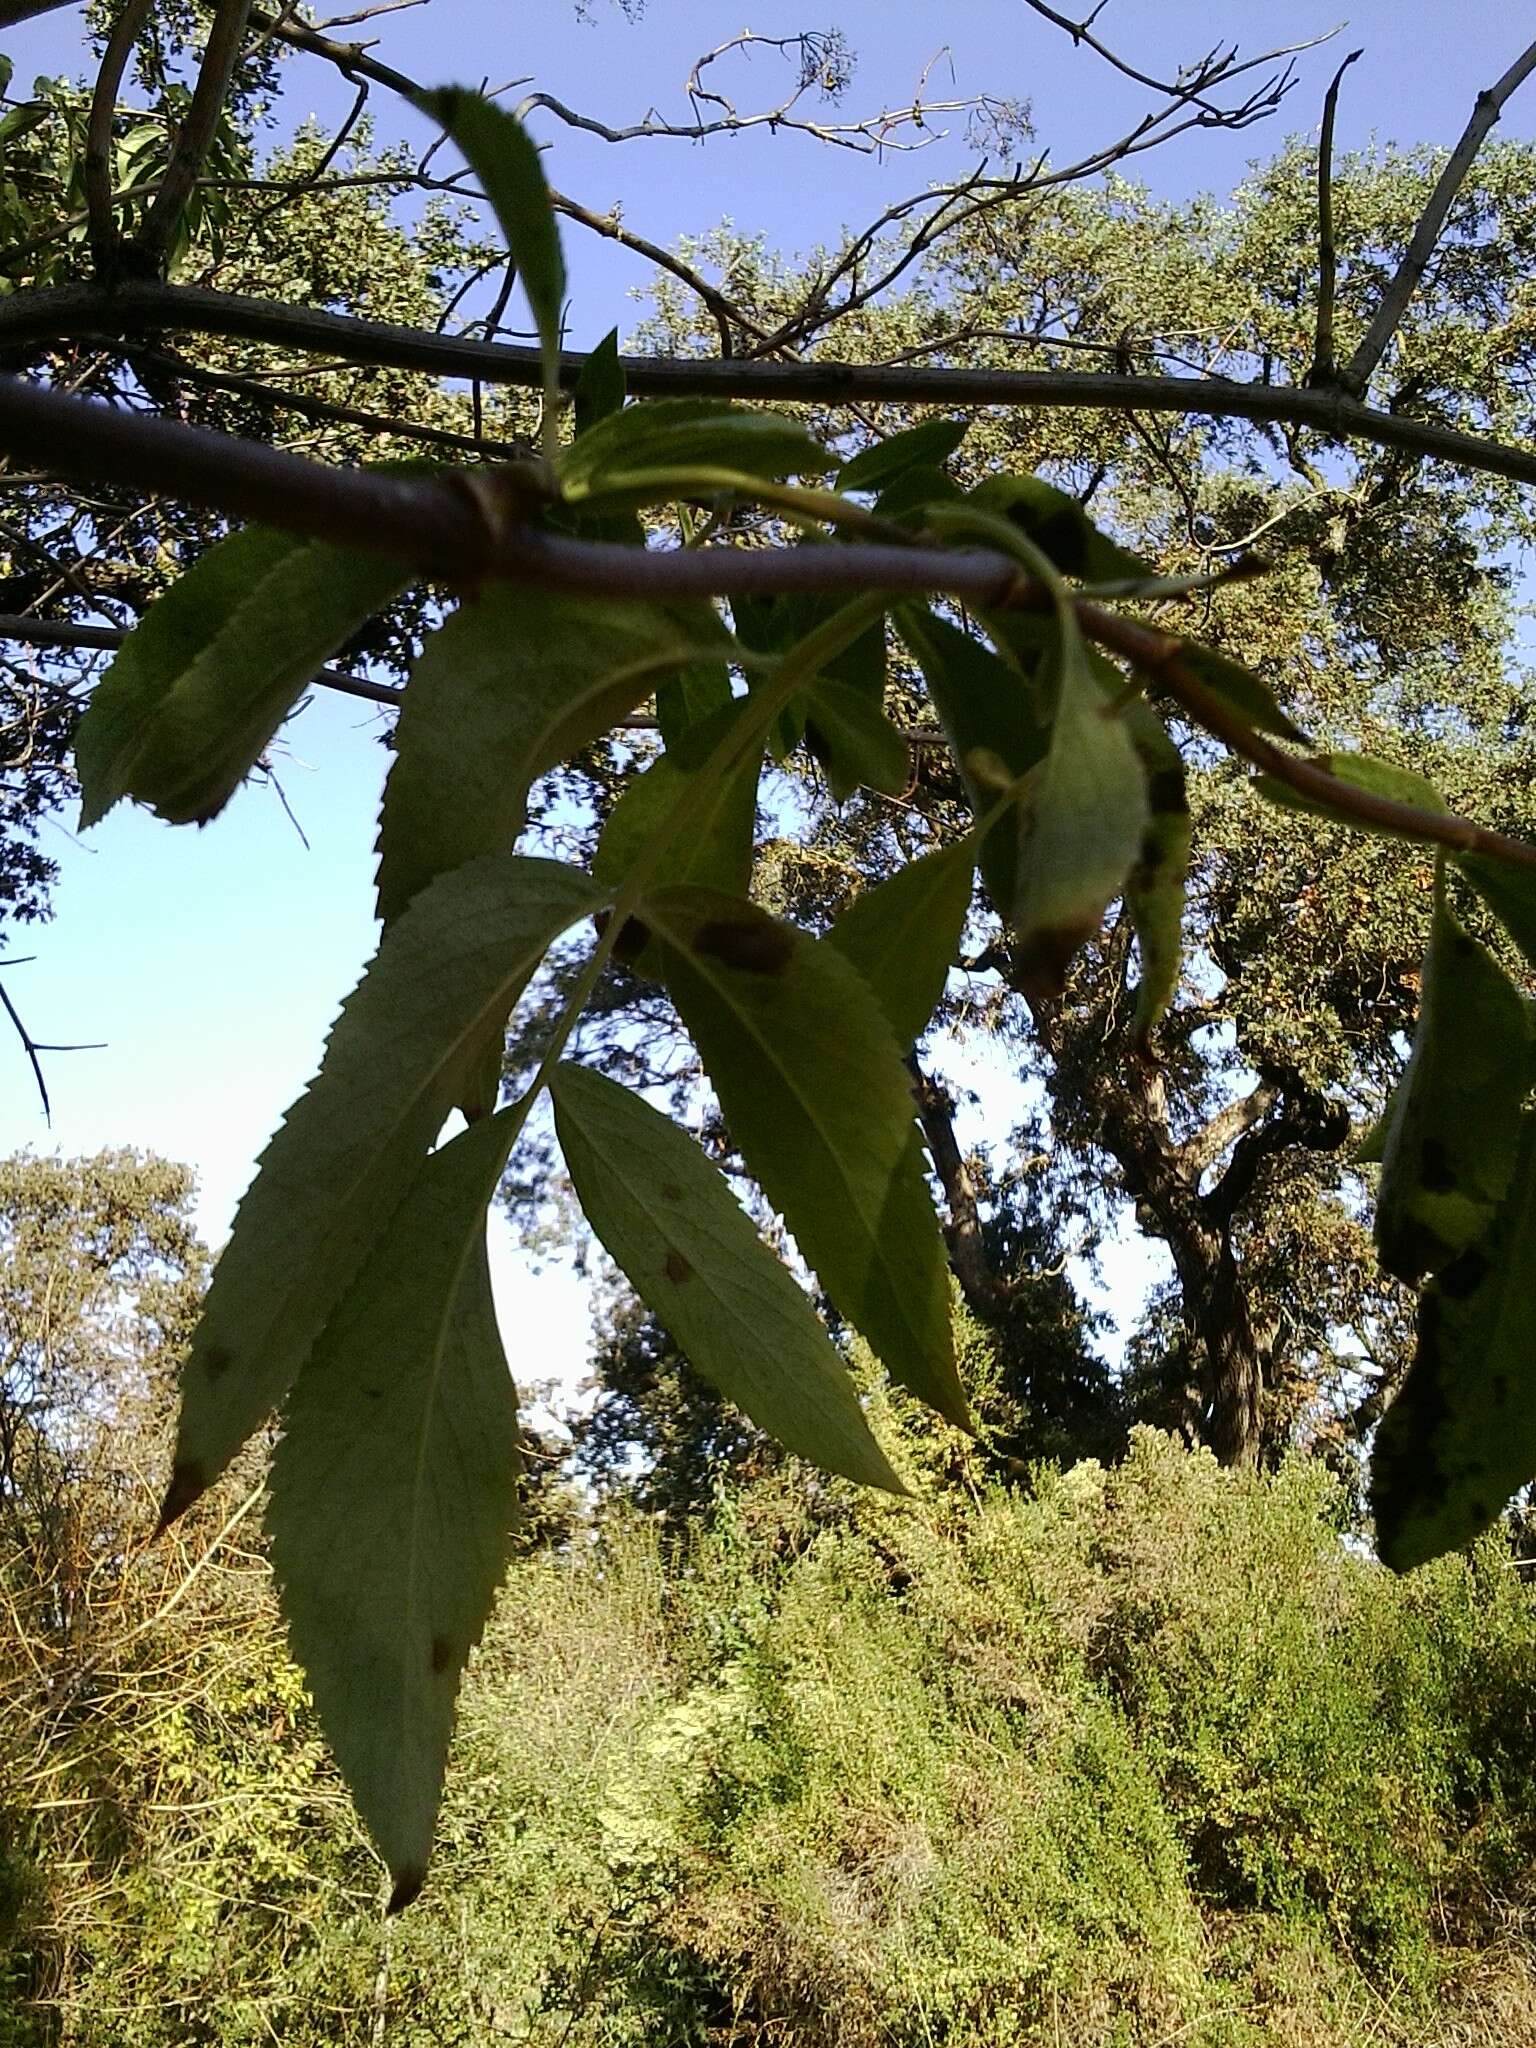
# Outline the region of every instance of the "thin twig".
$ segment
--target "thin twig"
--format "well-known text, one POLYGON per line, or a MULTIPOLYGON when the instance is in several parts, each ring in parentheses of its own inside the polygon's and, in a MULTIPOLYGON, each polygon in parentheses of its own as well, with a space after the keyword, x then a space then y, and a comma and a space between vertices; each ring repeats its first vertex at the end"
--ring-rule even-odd
POLYGON ((1313 362, 1306 382, 1323 388, 1334 383, 1337 373, 1334 351, 1334 323, 1337 271, 1337 251, 1334 225, 1332 175, 1334 134, 1339 90, 1345 72, 1363 53, 1358 48, 1343 59, 1325 95, 1318 155, 1319 287, 1313 362))
POLYGON ((31 1065, 46 1122, 51 1125, 51 1105, 40 1056, 43 1052, 69 1052, 78 1050, 105 1049, 102 1042, 91 1044, 54 1044, 37 1041, 32 1037, 4 985, 0 981, 0 1006, 4 1007, 31 1065))
POLYGON ((1387 288, 1369 329, 1341 375, 1347 390, 1361 397, 1405 313, 1442 233, 1448 214, 1487 133, 1499 119, 1505 103, 1536 66, 1536 44, 1532 43, 1492 88, 1480 92, 1465 131, 1437 181, 1397 271, 1387 288))
MULTIPOLYGON (((46 620, 14 615, 0 615, 0 644, 8 641, 28 645, 85 651, 116 651, 129 636, 126 628, 88 626, 65 620, 46 620)), ((399 705, 401 690, 329 667, 316 671, 313 683, 340 694, 389 706, 399 705)))

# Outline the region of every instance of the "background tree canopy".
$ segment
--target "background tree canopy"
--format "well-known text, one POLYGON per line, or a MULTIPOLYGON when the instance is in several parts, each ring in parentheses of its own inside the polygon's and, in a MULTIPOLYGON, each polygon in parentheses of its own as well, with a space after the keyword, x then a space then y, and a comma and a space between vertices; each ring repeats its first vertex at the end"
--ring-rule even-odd
MULTIPOLYGON (((785 1451, 893 1492, 1024 1476, 1032 1460, 1116 1459, 1143 1422, 1245 1468, 1318 1452, 1358 1491, 1370 1435, 1378 1539, 1400 1567, 1467 1543, 1536 1472, 1536 1413, 1527 1399, 1536 1132, 1528 1106, 1536 875, 1518 561, 1531 539, 1530 258, 1536 231, 1536 152, 1487 137, 1536 47, 1490 84, 1451 160, 1391 147, 1336 161, 1326 140, 1284 146, 1227 205, 1163 202, 1130 174, 1163 140, 1272 114, 1295 84, 1295 54, 1216 53, 1156 77, 1042 5, 1042 32, 1072 34, 1143 97, 1133 123, 1059 165, 1021 100, 987 95, 862 114, 846 36, 733 37, 695 68, 687 118, 613 129, 542 91, 516 103, 413 77, 285 8, 130 4, 94 14, 95 72, 10 95, 4 122, 0 423, 7 758, 0 812, 0 909, 18 927, 51 907, 39 825, 79 788, 87 825, 128 796, 173 824, 206 823, 273 754, 311 683, 398 713, 379 837, 380 948, 254 1182, 192 1338, 164 1525, 190 1509, 282 1408, 269 1521, 287 1622, 339 1760, 405 1903, 422 1882, 458 1684, 507 1559, 524 1442, 491 1306, 482 1217, 498 1195, 531 1234, 590 1230, 618 1266, 574 1466, 687 1524, 733 1472, 760 1481, 785 1451), (905 150, 939 117, 965 126, 976 160, 808 257, 785 259, 749 230, 667 250, 559 188, 559 132, 704 147, 763 123, 858 156, 905 150), (655 269, 633 346, 561 355, 566 234, 615 240, 655 269), (1071 1272, 1129 1212, 1164 1264, 1121 1365, 1109 1369, 1071 1272), (340 125, 283 126, 282 96, 298 64, 327 66, 356 94, 340 125), (725 81, 756 55, 787 65, 785 98, 748 107, 725 81), (374 140, 381 94, 433 123, 423 148, 374 140), (985 1139, 967 1134, 967 1091, 988 1104, 985 1139)), ((33 1463, 66 1452, 53 1407, 94 1395, 17 1395, 33 1463)), ((10 1014, 42 1088, 47 1053, 10 1014)))

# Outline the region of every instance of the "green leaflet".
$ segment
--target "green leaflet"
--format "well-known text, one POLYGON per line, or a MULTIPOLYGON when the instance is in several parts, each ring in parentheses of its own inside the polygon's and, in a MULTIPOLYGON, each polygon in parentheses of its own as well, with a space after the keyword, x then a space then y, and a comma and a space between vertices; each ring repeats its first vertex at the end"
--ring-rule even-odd
POLYGON ((820 474, 833 467, 831 457, 795 422, 782 415, 708 399, 666 399, 631 405, 598 421, 560 454, 556 469, 567 497, 574 501, 597 495, 610 488, 610 481, 632 475, 708 466, 773 480, 797 474, 820 474))
MULTIPOLYGON (((841 607, 839 599, 783 594, 771 597, 736 596, 732 600, 732 615, 740 642, 766 658, 788 655, 817 628, 829 622, 841 607)), ((883 705, 887 671, 886 628, 882 617, 827 661, 818 673, 866 700, 878 715, 883 705)), ((803 691, 777 719, 771 745, 776 758, 783 759, 800 743, 806 732, 808 694, 803 691)), ((749 677, 749 686, 757 687, 757 679, 749 677)), ((802 546, 823 545, 803 540, 802 546)))
POLYGON ((827 941, 847 958, 876 995, 903 1051, 909 1050, 927 1024, 943 992, 949 970, 956 961, 971 900, 975 858, 974 841, 969 837, 906 864, 883 882, 857 896, 828 932, 827 941))
MULTIPOLYGON (((998 793, 994 779, 976 772, 982 762, 1000 762, 1008 775, 1021 776, 1037 765, 1045 754, 1048 734, 1036 718, 1025 679, 1012 664, 923 605, 904 605, 894 614, 898 632, 922 670, 930 696, 962 776, 973 811, 981 814, 993 804, 998 793)), ((984 883, 1002 915, 1007 916, 1017 882, 1018 816, 1010 813, 988 831, 980 849, 979 864, 984 883)))
POLYGON ((1372 1456, 1372 1499, 1381 1557, 1400 1572, 1467 1543, 1493 1522, 1513 1493, 1536 1477, 1536 1121, 1529 1111, 1520 1124, 1518 1157, 1512 1183, 1487 1235, 1463 1252, 1428 1285, 1420 1302, 1416 1359, 1380 1425, 1372 1456))
POLYGON ((1255 729, 1286 740, 1303 743, 1306 737, 1281 709, 1269 687, 1250 670, 1208 647, 1185 641, 1178 648, 1181 662, 1202 684, 1255 729))
POLYGON ((835 482, 840 491, 883 492, 899 478, 915 470, 941 470, 967 436, 969 421, 934 418, 867 446, 841 467, 835 482))
POLYGON ((886 718, 877 701, 873 701, 859 688, 824 674, 811 684, 805 696, 806 745, 825 773, 835 802, 843 803, 862 785, 899 796, 907 787, 910 771, 907 743, 886 718))
POLYGON ((618 351, 618 331, 615 327, 590 352, 582 366, 573 390, 573 415, 576 434, 580 436, 603 419, 622 410, 626 395, 626 381, 618 351))
POLYGON ((267 1523, 289 1636, 342 1773, 394 1880, 393 1910, 406 1905, 420 1888, 429 1856, 461 1672, 483 1627, 506 1564, 516 1513, 519 1469, 516 1395, 497 1328, 485 1246, 486 1210, 523 1117, 517 1109, 462 1134, 428 1158, 354 1284, 337 1307, 293 1387, 273 1468, 267 1523))
POLYGON ((1375 1229, 1382 1265, 1400 1280, 1415 1282, 1473 1244, 1486 1231, 1514 1173, 1521 1107, 1529 1085, 1530 1029, 1524 999, 1491 957, 1465 933, 1442 902, 1437 904, 1424 966, 1422 1003, 1412 1056, 1390 1105, 1385 1124, 1375 1229))
POLYGON ((972 504, 1005 517, 1039 547, 1062 573, 1095 582, 1126 577, 1143 577, 1153 573, 1146 562, 1121 547, 1098 528, 1077 500, 1037 476, 989 476, 969 494, 972 504))
POLYGON ((471 89, 447 87, 422 93, 417 104, 444 127, 481 184, 494 209, 534 318, 543 362, 546 424, 552 424, 557 409, 561 329, 566 276, 558 228, 537 147, 516 117, 471 89))
POLYGON ((962 503, 965 495, 945 471, 933 467, 917 466, 902 471, 880 493, 874 509, 882 519, 912 528, 922 526, 930 506, 962 503))
POLYGON ((694 732, 714 713, 729 705, 733 699, 730 677, 718 664, 693 665, 658 683, 655 694, 657 723, 664 743, 670 753, 687 745, 689 735, 694 732))
POLYGON ((1487 855, 1468 853, 1457 856, 1457 864, 1485 902, 1496 914, 1531 966, 1536 969, 1536 872, 1487 855))
POLYGON ((536 590, 497 587, 466 603, 428 640, 412 672, 396 732, 396 756, 386 787, 379 834, 379 914, 388 924, 433 877, 476 856, 511 845, 525 823, 527 792, 535 779, 642 702, 659 679, 700 660, 723 665, 735 643, 708 603, 668 605, 615 601, 596 603, 536 590))
MULTIPOLYGON (((1133 1028, 1137 1043, 1143 1048, 1177 992, 1181 968, 1183 928, 1192 833, 1184 762, 1156 711, 1142 697, 1134 697, 1121 706, 1132 742, 1145 772, 1149 817, 1138 857, 1125 882, 1125 901, 1137 938, 1141 966, 1133 1028)), ((1093 663, 1103 685, 1115 691, 1124 687, 1120 673, 1100 657, 1093 663)))
POLYGON ((666 979, 681 1018, 693 1036, 735 1141, 841 1314, 862 1332, 895 1378, 961 1427, 970 1422, 953 1360, 944 1249, 923 1172, 909 1081, 890 1027, 873 994, 839 952, 741 900, 703 889, 675 889, 645 896, 639 914, 667 945, 666 979))
POLYGON ((165 1511, 170 1518, 196 1498, 285 1394, 328 1318, 401 1203, 454 1100, 466 1061, 505 1017, 553 941, 568 926, 602 906, 602 894, 585 874, 561 864, 498 853, 441 878, 390 928, 330 1034, 320 1071, 269 1142, 218 1263, 185 1369, 176 1460, 165 1511))
MULTIPOLYGON (((1442 813, 1448 808, 1431 783, 1421 775, 1367 755, 1351 753, 1326 753, 1311 757, 1312 765, 1321 768, 1342 782, 1367 793, 1427 811, 1442 813)), ((1261 774, 1254 778, 1254 787, 1277 806, 1358 826, 1357 820, 1322 800, 1313 799, 1273 777, 1261 774)))
POLYGON ((1016 933, 1014 958, 1019 981, 1026 994, 1048 996, 1060 993, 1071 956, 1095 930, 1140 858, 1151 818, 1146 775, 1124 716, 1112 707, 1089 662, 1073 612, 1062 609, 1053 663, 1057 672, 1056 707, 1048 749, 1030 785, 1014 895, 1004 914, 1016 933))
POLYGON ((126 794, 173 823, 206 822, 218 813, 253 767, 316 670, 410 580, 405 570, 379 558, 250 525, 212 547, 155 602, 113 660, 81 720, 75 739, 76 766, 83 792, 81 827, 96 823, 126 794))
POLYGON ((904 1491, 870 1431, 848 1371, 801 1289, 759 1236, 722 1177, 689 1136, 638 1096, 588 1069, 568 1064, 558 1068, 552 1086, 557 1135, 582 1208, 600 1240, 697 1369, 750 1418, 793 1452, 859 1483, 904 1491))
MULTIPOLYGON (((692 804, 688 829, 672 843, 649 885, 704 884, 735 896, 746 894, 752 875, 761 753, 755 749, 731 775, 714 777, 704 788, 702 804, 691 786, 713 749, 748 711, 746 705, 732 701, 689 730, 680 756, 669 751, 659 756, 628 783, 604 825, 593 861, 593 877, 611 893, 623 883, 649 840, 682 800, 692 804)), ((662 969, 639 919, 615 948, 621 960, 644 974, 659 975, 662 969)))

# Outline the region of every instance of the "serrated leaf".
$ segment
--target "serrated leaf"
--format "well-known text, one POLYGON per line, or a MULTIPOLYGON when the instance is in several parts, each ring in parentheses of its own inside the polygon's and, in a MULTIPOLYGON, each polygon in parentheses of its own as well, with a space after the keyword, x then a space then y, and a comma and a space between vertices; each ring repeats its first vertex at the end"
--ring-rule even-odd
POLYGON ((825 675, 812 682, 805 694, 806 745, 826 774, 834 800, 841 805, 862 785, 898 796, 908 787, 910 764, 907 744, 878 707, 860 688, 825 675))
MULTIPOLYGON (((975 771, 978 759, 1000 761, 1009 774, 1022 777, 1043 759, 1049 735, 1036 717, 1025 680, 1012 664, 924 606, 904 605, 895 612, 897 630, 920 667, 975 812, 984 812, 995 800, 997 789, 975 771)), ((1002 819, 987 832, 978 857, 983 880, 1001 914, 1007 917, 1017 880, 1018 819, 1015 814, 1002 819)))
MULTIPOLYGON (((734 596, 732 614, 741 643, 764 657, 779 657, 789 653, 840 609, 840 600, 800 594, 782 594, 772 597, 734 596)), ((884 620, 876 622, 828 660, 819 673, 865 698, 878 714, 883 703, 887 671, 887 653, 884 620)), ((786 758, 806 735, 808 692, 801 692, 776 720, 770 744, 776 759, 786 758)), ((760 677, 748 675, 749 688, 760 687, 760 677)), ((800 546, 825 545, 802 540, 800 546)))
POLYGON ((1483 900, 1496 914, 1532 968, 1536 970, 1536 870, 1520 867, 1488 855, 1468 853, 1457 856, 1457 864, 1483 900))
POLYGON ((582 366, 573 390, 573 417, 576 434, 581 435, 605 418, 622 410, 626 395, 626 381, 618 351, 618 330, 614 327, 591 351, 582 366))
POLYGON ((1086 580, 1100 581, 1153 574, 1151 566, 1103 533, 1076 499, 1036 476, 996 476, 987 478, 969 494, 973 504, 1007 518, 1032 540, 1063 573, 1086 580))
POLYGON ((1380 1424, 1373 1450, 1371 1494, 1381 1557, 1398 1572, 1465 1545, 1494 1522, 1510 1498, 1536 1476, 1536 1405, 1532 1362, 1536 1357, 1536 1114, 1522 1118, 1516 1172, 1490 1229, 1429 1284, 1421 1298, 1415 1361, 1380 1424))
POLYGON ((546 409, 552 417, 558 391, 561 326, 566 277, 559 232, 537 146, 516 117, 471 89, 448 87, 422 92, 417 103, 447 131, 482 187, 495 212, 535 321, 543 362, 546 409))
POLYGON ((582 600, 555 593, 503 586, 464 604, 426 643, 411 675, 396 731, 396 755, 386 787, 379 832, 378 913, 388 924, 434 876, 486 852, 510 846, 525 824, 528 791, 538 776, 595 738, 647 697, 659 679, 704 659, 723 666, 735 644, 714 610, 706 603, 672 605, 582 600))
MULTIPOLYGON (((1149 816, 1138 857, 1125 882, 1125 902, 1138 942, 1141 969, 1133 1026, 1136 1041, 1143 1047, 1176 994, 1181 971, 1184 919, 1192 830, 1184 762, 1156 711, 1140 697, 1126 700, 1121 711, 1145 773, 1149 816)), ((1120 686, 1123 680, 1111 665, 1094 662, 1103 687, 1120 686)))
POLYGON ((709 399, 666 399, 633 404, 597 422, 561 453, 556 468, 567 496, 574 501, 602 494, 625 476, 707 466, 770 479, 825 472, 833 466, 831 457, 795 422, 785 416, 709 399))
POLYGON ((922 1168, 910 1084, 892 1031, 873 993, 838 950, 740 900, 705 890, 680 889, 645 896, 639 914, 665 943, 667 987, 696 1045, 737 1145, 841 1314, 861 1332, 895 1378, 961 1427, 970 1424, 953 1357, 944 1248, 922 1168))
POLYGON ((1292 742, 1305 743, 1305 735, 1281 709, 1271 690, 1254 672, 1216 651, 1191 641, 1180 645, 1180 660, 1205 687, 1241 716, 1252 728, 1292 742))
POLYGON ((1014 962, 1024 993, 1050 996, 1060 992, 1071 957, 1099 925, 1110 901, 1123 890, 1139 857, 1151 817, 1146 775, 1126 722, 1097 681, 1071 611, 1060 622, 1055 654, 1056 708, 1047 751, 1029 787, 1014 896, 1004 912, 1015 933, 1014 962))
POLYGON ((944 990, 949 970, 956 962, 971 901, 975 859, 973 841, 968 838, 914 860, 854 900, 831 927, 826 940, 849 960, 877 997, 903 1051, 909 1050, 928 1022, 944 990))
MULTIPOLYGON (((731 774, 714 776, 702 786, 697 780, 713 748, 747 715, 745 705, 730 702, 688 732, 682 756, 664 752, 630 780, 604 825, 593 860, 593 878, 613 892, 623 883, 652 837, 684 800, 690 804, 690 822, 652 873, 650 887, 698 883, 734 895, 745 895, 752 873, 761 753, 757 749, 731 774)), ((620 959, 642 974, 658 975, 661 969, 642 922, 636 918, 615 949, 620 959)))
POLYGON ((123 796, 130 796, 172 823, 205 822, 217 814, 255 765, 304 688, 326 660, 406 585, 410 572, 378 558, 251 525, 213 546, 154 603, 114 658, 77 728, 74 756, 83 794, 81 827, 93 825, 123 796))
POLYGON ((882 492, 897 479, 915 470, 940 470, 960 446, 969 430, 968 420, 931 419, 872 444, 850 459, 839 471, 836 481, 839 491, 882 492))
MULTIPOLYGON (((1447 807, 1431 783, 1421 775, 1369 756, 1353 753, 1329 753, 1311 756, 1311 765, 1323 769, 1339 781, 1366 793, 1443 815, 1447 807)), ((1253 777, 1253 787, 1278 807, 1357 826, 1359 822, 1351 812, 1297 790, 1272 775, 1262 774, 1253 777)))
POLYGON ((557 1071, 552 1087, 557 1134, 578 1198, 599 1239, 699 1373, 791 1451, 859 1483, 904 1491, 870 1431, 849 1373, 801 1289, 761 1239, 722 1178, 691 1138, 642 1099, 590 1070, 565 1064, 557 1071))
POLYGON ((497 1327, 486 1252, 486 1213, 523 1114, 509 1111, 460 1135, 428 1159, 360 1274, 331 1317, 293 1388, 273 1466, 267 1525, 289 1638, 352 1796, 394 1879, 393 1909, 415 1897, 426 1871, 462 1669, 482 1630, 506 1565, 517 1509, 519 1462, 516 1396, 497 1327))
POLYGON ((1530 1031, 1524 1000, 1493 959, 1462 929, 1442 902, 1436 909, 1424 965, 1421 1008, 1411 1059, 1392 1100, 1386 1121, 1375 1229, 1382 1264, 1393 1276, 1414 1283, 1482 1237, 1506 1192, 1515 1164, 1521 1107, 1529 1085, 1530 1031))
POLYGON ((499 853, 442 876, 390 928, 332 1030, 319 1072, 268 1144, 217 1265, 183 1375, 181 1419, 167 1515, 178 1513, 205 1488, 287 1392, 313 1343, 403 1200, 461 1085, 464 1066, 508 1013, 556 936, 603 904, 602 894, 584 873, 561 864, 499 853))
POLYGON ((657 722, 666 749, 674 753, 688 745, 690 735, 705 721, 732 702, 733 696, 729 674, 718 664, 691 665, 658 685, 655 694, 657 722))

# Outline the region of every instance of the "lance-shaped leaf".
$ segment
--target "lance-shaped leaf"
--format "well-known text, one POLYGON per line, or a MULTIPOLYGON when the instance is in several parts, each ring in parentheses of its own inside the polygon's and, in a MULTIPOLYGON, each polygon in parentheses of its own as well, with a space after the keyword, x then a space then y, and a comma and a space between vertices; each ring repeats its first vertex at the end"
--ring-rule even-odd
MULTIPOLYGON (((1314 755, 1311 762, 1351 788, 1434 813, 1444 813, 1447 807, 1432 783, 1417 773, 1367 755, 1339 752, 1314 755)), ((1358 827, 1359 821, 1347 810, 1297 790, 1275 777, 1262 773, 1254 778, 1254 788, 1279 807, 1337 820, 1358 827)), ((1387 830, 1373 825, 1372 830, 1387 830)))
POLYGON ((666 979, 675 1004, 695 1043, 740 1151, 840 1312, 864 1335, 895 1378, 960 1426, 969 1426, 966 1404, 954 1366, 944 1250, 922 1167, 910 1086, 897 1043, 873 993, 839 952, 741 900, 703 889, 676 889, 645 896, 639 914, 666 945, 666 979))
POLYGON ((126 794, 173 823, 205 822, 217 814, 251 770, 317 669, 406 584, 409 572, 377 558, 252 525, 212 547, 156 601, 118 652, 79 724, 75 742, 76 765, 83 792, 81 826, 92 825, 126 794))
POLYGON ((618 332, 616 328, 611 330, 586 358, 573 389, 573 412, 576 432, 579 436, 608 416, 622 410, 626 395, 626 381, 618 350, 618 332))
MULTIPOLYGON (((1045 755, 1048 734, 1035 715, 1027 682, 1016 666, 925 607, 907 604, 895 613, 898 632, 920 667, 975 812, 987 810, 999 794, 994 781, 977 772, 981 763, 1000 763, 1007 774, 1018 778, 1036 766, 1045 755)), ((1017 880, 1018 819, 1010 814, 988 830, 978 857, 982 878, 1001 914, 1008 915, 1017 880)))
MULTIPOLYGON (((1182 959, 1183 925, 1192 833, 1184 764, 1159 715, 1139 696, 1122 706, 1131 739, 1145 771, 1149 816, 1138 857, 1125 883, 1125 901, 1138 942, 1141 969, 1133 1027, 1138 1044, 1144 1046, 1177 992, 1182 959)), ((1118 671, 1100 657, 1093 663, 1105 688, 1124 687, 1118 671)))
POLYGON ((1415 1361, 1379 1426, 1372 1457, 1372 1501, 1382 1559, 1400 1572, 1467 1543, 1494 1521, 1512 1495, 1536 1476, 1536 1115, 1524 1115, 1515 1174, 1489 1231, 1432 1280, 1421 1299, 1415 1361))
POLYGON ((493 855, 439 879, 392 927, 331 1031, 320 1071, 265 1149, 256 1178, 240 1204, 231 1240, 220 1256, 184 1373, 177 1453, 165 1514, 172 1517, 196 1498, 285 1394, 327 1319, 391 1220, 455 1099, 466 1062, 512 1006, 556 936, 604 900, 587 875, 560 863, 493 855))
POLYGON ((976 505, 1007 518, 1029 537, 1063 573, 1092 582, 1150 575, 1150 565, 1115 542, 1096 525, 1076 499, 1036 476, 994 476, 988 478, 969 495, 976 505))
POLYGON ((639 1097, 591 1070, 564 1064, 552 1086, 557 1135, 581 1206, 599 1239, 699 1372, 789 1450, 859 1483, 903 1491, 865 1418, 849 1373, 802 1290, 761 1239, 722 1177, 689 1136, 639 1097))
POLYGON ((825 472, 833 466, 832 457, 795 422, 785 416, 706 398, 655 400, 627 407, 598 421, 562 452, 556 468, 567 496, 574 501, 622 488, 623 477, 702 467, 723 469, 768 479, 825 472))
POLYGON ((1196 679, 1254 728, 1284 739, 1303 743, 1306 737, 1282 710, 1268 685, 1249 669, 1213 649, 1187 641, 1179 649, 1180 660, 1196 679))
POLYGON ((534 318, 543 361, 546 406, 552 411, 558 387, 561 320, 567 282, 559 232, 538 148, 516 117, 471 89, 448 87, 421 93, 418 104, 449 133, 492 204, 534 318))
POLYGON ((664 743, 669 752, 676 752, 687 744, 688 736, 713 714, 730 705, 733 697, 729 675, 719 664, 701 664, 688 667, 658 684, 655 694, 657 722, 664 743))
POLYGON ((1468 853, 1458 856, 1457 864, 1485 902, 1496 914, 1532 968, 1536 970, 1536 869, 1521 867, 1488 855, 1468 853))
POLYGON ((824 675, 810 685, 805 698, 806 745, 825 773, 835 802, 843 803, 862 785, 899 796, 907 786, 911 769, 907 744, 881 710, 860 688, 824 675))
POLYGON ((1530 1082, 1530 1030, 1524 999, 1491 957, 1463 930, 1442 902, 1435 911, 1423 972, 1421 1008, 1412 1055, 1386 1116, 1375 1238, 1386 1270, 1410 1284, 1444 1264, 1483 1236, 1508 1188, 1516 1158, 1520 1112, 1530 1082))
POLYGON ((709 604, 592 603, 536 590, 499 588, 466 603, 428 640, 412 672, 396 733, 396 756, 386 788, 379 833, 378 910, 387 924, 435 875, 513 843, 524 825, 529 787, 538 776, 609 728, 650 694, 658 679, 700 660, 722 665, 734 649, 733 639, 709 604))
POLYGON ((851 962, 878 998, 903 1051, 909 1050, 930 1019, 958 953, 971 900, 975 858, 973 841, 968 838, 906 864, 891 877, 858 896, 831 927, 826 940, 851 962))
POLYGON ((1122 890, 1141 853, 1151 816, 1145 772, 1124 718, 1098 683, 1070 610, 1061 620, 1055 646, 1056 708, 1047 751, 1030 785, 1014 897, 1003 909, 1016 934, 1015 960, 1021 985, 1029 994, 1051 995, 1060 992, 1070 958, 1098 926, 1110 901, 1122 890))
POLYGON ((887 489, 893 482, 915 470, 940 471, 961 444, 970 428, 967 421, 935 418, 886 438, 860 451, 840 468, 836 481, 841 491, 879 492, 887 489))
POLYGON ((486 1253, 486 1211, 522 1117, 510 1111, 459 1136, 428 1159, 358 1278, 333 1313, 292 1391, 272 1472, 268 1526, 289 1638, 352 1796, 394 1878, 393 1910, 415 1897, 426 1872, 461 1672, 484 1624, 505 1568, 517 1509, 519 1465, 516 1396, 497 1328, 486 1253))

